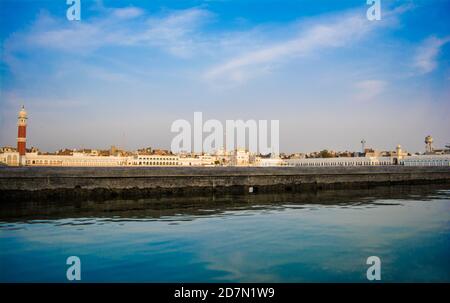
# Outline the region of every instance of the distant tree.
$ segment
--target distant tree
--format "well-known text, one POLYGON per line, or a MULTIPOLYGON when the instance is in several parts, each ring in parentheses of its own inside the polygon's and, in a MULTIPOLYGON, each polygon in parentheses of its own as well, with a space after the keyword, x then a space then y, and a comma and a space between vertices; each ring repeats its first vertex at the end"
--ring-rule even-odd
POLYGON ((328 150, 324 149, 326 150, 323 150, 319 152, 320 158, 331 158, 333 157, 333 153, 332 155, 328 150))

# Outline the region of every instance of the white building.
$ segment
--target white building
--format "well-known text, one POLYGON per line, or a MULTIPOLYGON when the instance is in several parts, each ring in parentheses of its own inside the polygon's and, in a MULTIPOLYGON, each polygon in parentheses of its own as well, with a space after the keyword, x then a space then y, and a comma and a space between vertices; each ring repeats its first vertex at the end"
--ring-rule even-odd
POLYGON ((180 157, 179 162, 181 166, 202 166, 202 162, 200 158, 196 157, 180 157))
POLYGON ((127 165, 127 157, 101 156, 94 156, 78 154, 74 155, 42 155, 35 153, 27 153, 24 157, 26 167, 27 166, 55 166, 78 167, 104 167, 123 166, 127 165))
POLYGON ((255 166, 262 167, 271 167, 282 166, 286 166, 288 165, 287 162, 286 162, 280 158, 266 158, 256 157, 255 162, 255 166))
POLYGON ((296 166, 313 167, 336 166, 369 166, 390 165, 394 165, 394 158, 390 157, 339 157, 335 158, 315 158, 293 159, 288 159, 284 160, 288 166, 296 166))
POLYGON ((215 163, 216 165, 225 166, 230 165, 232 161, 232 155, 233 153, 227 151, 223 148, 221 148, 219 149, 213 153, 213 157, 215 158, 215 163))
POLYGON ((216 157, 208 154, 204 154, 206 155, 189 156, 181 157, 179 158, 179 162, 181 166, 204 166, 208 167, 215 166, 216 157))
POLYGON ((354 157, 344 157, 322 158, 313 158, 293 159, 289 159, 285 160, 288 166, 297 166, 314 167, 355 166, 373 166, 392 165, 401 164, 400 161, 406 157, 407 153, 403 151, 400 145, 397 145, 395 152, 392 153, 392 156, 376 156, 354 157))
MULTIPOLYGON (((80 153, 75 153, 72 155, 44 155, 36 153, 26 153, 26 155, 22 157, 23 164, 27 166, 55 166, 78 167, 107 167, 130 166, 176 166, 180 165, 178 156, 172 155, 139 155, 126 157, 116 156, 96 156, 80 153)), ((0 153, 0 162, 9 166, 19 166, 19 152, 7 152, 5 153, 0 153)))
POLYGON ((440 155, 419 155, 404 157, 403 159, 399 160, 399 164, 401 165, 408 166, 450 166, 450 154, 444 154, 440 155))
POLYGON ((213 156, 208 154, 203 154, 205 155, 200 155, 199 157, 203 166, 215 166, 216 157, 213 156))
POLYGON ((123 157, 117 157, 119 158, 126 159, 126 165, 131 166, 176 166, 181 165, 178 156, 174 155, 135 155, 137 156, 123 157))
POLYGON ((234 151, 232 156, 231 159, 231 165, 234 166, 249 166, 250 164, 250 152, 243 148, 239 148, 234 151))
POLYGON ((0 153, 0 163, 10 166, 18 166, 20 162, 20 157, 18 152, 12 151, 5 151, 7 152, 0 153))

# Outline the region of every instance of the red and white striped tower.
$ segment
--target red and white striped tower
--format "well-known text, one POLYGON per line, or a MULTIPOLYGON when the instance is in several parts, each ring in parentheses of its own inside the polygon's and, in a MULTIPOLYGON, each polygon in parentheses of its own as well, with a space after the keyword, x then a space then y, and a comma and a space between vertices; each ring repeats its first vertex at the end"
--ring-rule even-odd
POLYGON ((26 135, 27 117, 27 113, 24 108, 24 106, 22 106, 22 108, 19 113, 18 120, 18 130, 17 145, 17 149, 19 153, 20 156, 25 156, 26 152, 26 135))

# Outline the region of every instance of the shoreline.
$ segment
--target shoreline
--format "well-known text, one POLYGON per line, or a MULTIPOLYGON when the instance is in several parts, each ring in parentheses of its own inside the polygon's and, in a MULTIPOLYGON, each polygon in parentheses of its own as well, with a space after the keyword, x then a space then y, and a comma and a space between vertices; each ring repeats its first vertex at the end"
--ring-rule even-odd
POLYGON ((5 200, 12 201, 30 200, 35 201, 58 200, 89 200, 134 199, 163 196, 182 196, 221 194, 246 194, 292 192, 311 192, 327 189, 362 189, 377 186, 430 184, 450 184, 450 167, 419 167, 385 166, 366 167, 361 167, 198 167, 179 168, 175 167, 105 168, 63 167, 28 167, 0 168, 0 193, 5 200))

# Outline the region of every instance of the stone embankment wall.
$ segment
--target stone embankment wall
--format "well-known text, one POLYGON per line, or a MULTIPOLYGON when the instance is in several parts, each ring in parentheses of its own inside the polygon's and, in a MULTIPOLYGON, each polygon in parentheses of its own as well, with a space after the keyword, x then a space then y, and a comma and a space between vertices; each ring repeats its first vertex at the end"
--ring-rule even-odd
POLYGON ((0 195, 9 199, 33 198, 37 199, 54 198, 103 198, 120 197, 125 198, 142 197, 153 195, 183 195, 197 193, 236 193, 316 190, 330 188, 359 188, 379 185, 412 184, 450 183, 450 167, 414 167, 392 166, 374 166, 370 167, 211 167, 167 167, 99 168, 23 167, 0 167, 0 195))

